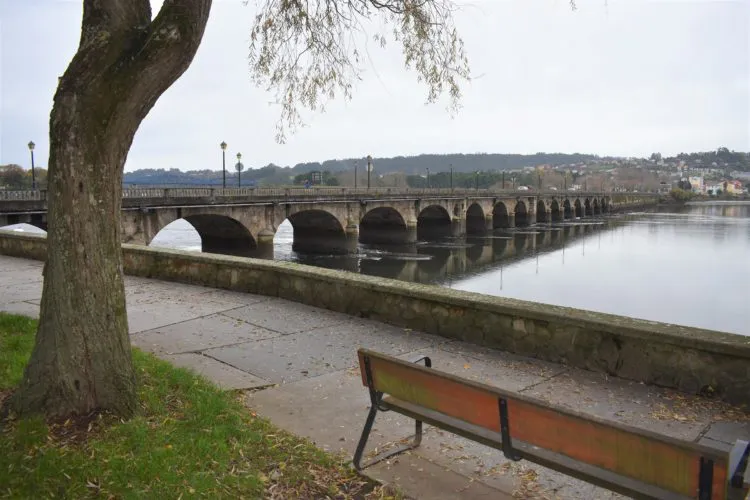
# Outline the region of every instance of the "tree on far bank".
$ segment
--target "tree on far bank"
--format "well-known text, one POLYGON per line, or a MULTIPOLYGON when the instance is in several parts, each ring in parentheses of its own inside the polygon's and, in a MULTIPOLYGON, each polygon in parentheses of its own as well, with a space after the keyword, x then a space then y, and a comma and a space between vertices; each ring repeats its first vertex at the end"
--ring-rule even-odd
MULTIPOLYGON (((35 345, 21 383, 9 402, 18 414, 40 413, 55 417, 106 410, 127 418, 137 410, 136 381, 132 363, 126 313, 120 234, 120 220, 123 167, 137 129, 161 95, 188 69, 201 42, 212 5, 212 0, 166 0, 153 19, 149 0, 84 0, 79 48, 58 83, 50 119, 50 136, 47 255, 39 323, 35 345)), ((407 2, 400 0, 320 0, 313 2, 263 0, 251 31, 250 59, 252 80, 275 90, 281 114, 276 137, 282 142, 286 128, 300 125, 299 106, 316 110, 323 101, 339 94, 351 97, 352 82, 360 77, 361 52, 354 43, 364 21, 381 21, 402 47, 407 68, 412 68, 428 88, 427 100, 433 102, 446 93, 454 110, 460 99, 459 83, 468 78, 469 70, 462 43, 452 21, 453 4, 450 0, 407 2)), ((387 37, 378 33, 375 39, 383 45, 387 37)))
POLYGON ((0 165, 0 187, 7 189, 27 189, 31 184, 29 180, 27 187, 25 170, 20 166, 16 164, 0 165))

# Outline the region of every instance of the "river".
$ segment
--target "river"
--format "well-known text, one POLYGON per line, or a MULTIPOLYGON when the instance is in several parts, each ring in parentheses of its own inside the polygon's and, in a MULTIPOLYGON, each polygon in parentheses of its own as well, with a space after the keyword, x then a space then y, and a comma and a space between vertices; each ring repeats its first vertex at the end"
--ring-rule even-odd
MULTIPOLYGON (((425 241, 406 247, 375 247, 360 245, 356 255, 344 256, 300 254, 292 250, 292 228, 287 220, 280 226, 274 240, 274 259, 431 284, 481 293, 622 315, 631 317, 750 335, 750 202, 718 202, 696 204, 644 213, 630 213, 555 224, 542 224, 521 230, 498 230, 492 235, 455 240, 425 241)), ((200 237, 188 222, 179 220, 164 228, 151 243, 155 246, 200 251, 200 237)))

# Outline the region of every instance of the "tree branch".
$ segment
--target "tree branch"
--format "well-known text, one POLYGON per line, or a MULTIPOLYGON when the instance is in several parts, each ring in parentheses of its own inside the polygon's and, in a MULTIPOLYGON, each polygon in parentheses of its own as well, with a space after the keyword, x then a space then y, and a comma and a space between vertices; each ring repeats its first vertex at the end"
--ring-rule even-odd
POLYGON ((142 36, 142 40, 130 54, 123 54, 125 68, 112 68, 118 71, 124 69, 136 78, 130 78, 130 104, 138 106, 140 119, 144 118, 160 95, 168 88, 186 71, 193 59, 202 40, 213 0, 166 0, 156 17, 142 36))
MULTIPOLYGON (((109 137, 119 137, 117 144, 124 150, 114 153, 126 155, 138 126, 159 98, 189 66, 201 42, 213 0, 166 0, 156 18, 151 22, 148 0, 103 0, 86 0, 82 28, 82 43, 59 83, 54 103, 75 99, 78 106, 64 108, 75 111, 91 124, 90 130, 99 130, 102 141, 109 137)), ((66 120, 61 119, 59 123, 51 120, 51 129, 65 126, 66 120)))
POLYGON ((147 26, 151 21, 151 8, 149 0, 84 0, 81 41, 79 45, 84 46, 102 33, 114 35, 129 31, 147 26))

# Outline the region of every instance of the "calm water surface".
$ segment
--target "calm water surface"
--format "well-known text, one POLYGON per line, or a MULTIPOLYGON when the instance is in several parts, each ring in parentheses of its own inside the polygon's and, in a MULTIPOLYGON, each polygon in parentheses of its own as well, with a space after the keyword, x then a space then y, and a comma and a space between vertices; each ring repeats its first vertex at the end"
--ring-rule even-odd
MULTIPOLYGON (((515 298, 652 320, 750 335, 750 203, 693 204, 678 210, 630 214, 550 225, 540 225, 513 231, 498 231, 486 237, 422 242, 404 247, 361 247, 355 256, 305 255, 292 251, 292 228, 288 221, 281 225, 274 240, 274 258, 404 280, 425 283, 498 296, 515 298)), ((200 238, 189 223, 179 220, 164 228, 151 245, 200 251, 200 238)))

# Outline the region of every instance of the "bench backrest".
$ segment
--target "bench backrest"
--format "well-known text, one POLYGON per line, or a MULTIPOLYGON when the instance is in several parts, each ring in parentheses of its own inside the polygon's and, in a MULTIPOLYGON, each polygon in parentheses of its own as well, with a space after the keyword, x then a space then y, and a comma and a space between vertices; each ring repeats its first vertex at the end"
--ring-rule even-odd
POLYGON ((717 450, 587 415, 567 409, 550 406, 541 401, 395 358, 361 348, 358 352, 363 383, 373 390, 491 431, 501 432, 500 399, 504 400, 510 425, 511 440, 518 440, 612 472, 631 479, 689 497, 696 497, 699 487, 699 475, 702 460, 713 460, 713 469, 711 499, 722 500, 726 497, 727 457, 717 450))

